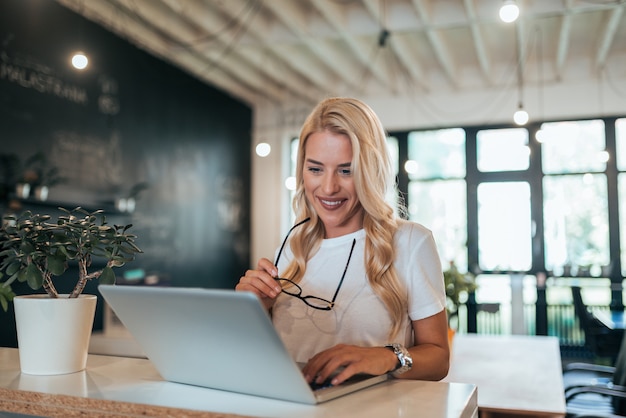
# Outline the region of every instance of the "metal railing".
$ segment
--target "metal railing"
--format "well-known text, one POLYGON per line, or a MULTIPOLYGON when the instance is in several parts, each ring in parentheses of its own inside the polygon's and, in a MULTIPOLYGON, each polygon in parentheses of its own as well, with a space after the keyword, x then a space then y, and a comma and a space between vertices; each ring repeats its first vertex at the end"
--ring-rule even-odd
MULTIPOLYGON (((558 305, 548 305, 547 309, 548 319, 548 335, 558 337, 562 347, 580 348, 584 347, 584 335, 574 311, 573 304, 560 304, 558 305)), ((507 323, 510 319, 507 314, 503 313, 502 304, 498 303, 477 303, 476 308, 476 334, 507 334, 510 328, 507 323)), ((527 335, 536 335, 536 310, 534 304, 525 304, 524 309, 524 318, 527 335)), ((468 333, 468 310, 466 306, 462 306, 459 310, 459 333, 468 333)), ((589 306, 595 310, 609 310, 609 306, 589 306)))

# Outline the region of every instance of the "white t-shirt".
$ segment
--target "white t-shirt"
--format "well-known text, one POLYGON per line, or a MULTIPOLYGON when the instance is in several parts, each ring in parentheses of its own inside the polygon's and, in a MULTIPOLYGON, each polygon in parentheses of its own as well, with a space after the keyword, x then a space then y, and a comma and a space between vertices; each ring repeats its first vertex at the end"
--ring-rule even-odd
MULTIPOLYGON (((306 362, 316 353, 340 343, 362 346, 382 346, 391 342, 398 342, 408 346, 413 345, 411 320, 418 320, 434 315, 445 308, 445 292, 441 264, 431 231, 417 223, 401 220, 394 238, 397 258, 394 264, 398 275, 408 291, 408 312, 400 336, 389 342, 388 335, 392 322, 384 304, 372 290, 366 276, 364 259, 365 229, 344 236, 323 240, 320 249, 308 263, 305 275, 299 284, 303 289, 302 296, 313 295, 330 301, 335 293, 348 259, 353 240, 357 240, 346 274, 332 310, 327 311, 311 308, 298 298, 282 293, 278 296, 273 308, 273 323, 291 355, 297 362, 306 362)), ((293 258, 290 246, 286 245, 278 266, 279 276, 293 258)))

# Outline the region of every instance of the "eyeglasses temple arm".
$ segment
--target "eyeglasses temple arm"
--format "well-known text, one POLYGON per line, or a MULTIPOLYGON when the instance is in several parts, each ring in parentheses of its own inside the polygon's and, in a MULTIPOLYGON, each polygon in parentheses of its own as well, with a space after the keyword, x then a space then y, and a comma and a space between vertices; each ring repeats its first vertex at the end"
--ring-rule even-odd
POLYGON ((290 228, 282 243, 275 261, 274 264, 276 267, 277 265, 283 250, 288 238, 293 230, 297 227, 309 221, 310 221, 310 217, 309 217, 297 223, 290 228))
POLYGON ((338 286, 332 299, 331 303, 331 307, 334 306, 335 301, 343 282, 346 275, 347 269, 349 265, 352 254, 356 243, 356 239, 353 239, 353 241, 347 262, 345 268, 338 286))

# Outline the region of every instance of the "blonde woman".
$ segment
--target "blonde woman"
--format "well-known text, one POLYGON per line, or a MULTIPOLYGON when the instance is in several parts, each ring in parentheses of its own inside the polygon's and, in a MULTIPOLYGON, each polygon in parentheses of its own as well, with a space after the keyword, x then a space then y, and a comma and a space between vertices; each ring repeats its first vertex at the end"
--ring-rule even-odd
POLYGON ((422 225, 400 219, 386 199, 395 188, 383 125, 371 108, 361 101, 350 98, 329 98, 318 104, 307 118, 301 130, 296 173, 297 190, 293 205, 298 220, 277 252, 276 260, 260 259, 256 269, 247 271, 236 286, 237 291, 254 291, 272 315, 273 323, 294 359, 307 364, 302 371, 309 382, 322 383, 330 377, 335 386, 356 373, 379 374, 391 373, 398 378, 439 380, 447 375, 449 364, 444 284, 441 264, 431 232, 422 225))

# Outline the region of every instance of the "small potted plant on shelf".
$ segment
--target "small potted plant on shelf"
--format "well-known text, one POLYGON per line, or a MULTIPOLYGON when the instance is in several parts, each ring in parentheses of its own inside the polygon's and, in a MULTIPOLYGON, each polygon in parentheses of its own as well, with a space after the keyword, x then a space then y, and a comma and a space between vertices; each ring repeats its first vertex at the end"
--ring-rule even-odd
POLYGON ((50 222, 51 216, 35 214, 28 211, 19 216, 11 215, 5 216, 0 231, 0 302, 5 312, 11 299, 14 303, 22 372, 33 374, 58 374, 75 372, 85 368, 87 351, 96 305, 96 295, 82 295, 87 281, 95 279, 104 284, 115 284, 115 274, 113 269, 133 260, 142 250, 134 243, 136 236, 127 232, 133 225, 108 225, 102 211, 88 212, 79 207, 72 210, 59 208, 63 213, 56 222, 50 222), (77 263, 78 275, 70 294, 59 294, 54 282, 55 278, 65 273, 71 260, 77 263), (16 296, 10 287, 15 281, 25 282, 34 290, 44 289, 46 294, 16 296), (60 348, 61 355, 64 351, 70 357, 66 360, 52 359, 53 342, 80 344, 81 348, 60 348), (91 263, 95 257, 103 260, 95 269, 91 263), (62 313, 52 311, 58 307, 67 316, 60 320, 62 313), (73 312, 72 307, 83 307, 85 311, 73 312), (34 341, 36 337, 41 337, 43 342, 34 341), (79 319, 80 323, 68 322, 79 319), (76 334, 80 330, 84 335, 76 334), (44 316, 35 317, 36 313, 44 316))
POLYGON ((448 316, 448 325, 450 338, 454 334, 455 330, 453 326, 453 321, 455 321, 458 329, 459 312, 459 308, 463 303, 462 298, 467 297, 468 294, 475 291, 477 287, 474 274, 468 273, 461 273, 456 266, 454 262, 450 262, 449 268, 444 271, 444 280, 447 300, 447 304, 446 308, 448 316))

